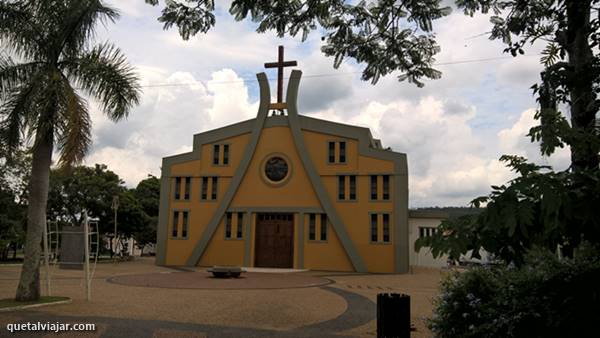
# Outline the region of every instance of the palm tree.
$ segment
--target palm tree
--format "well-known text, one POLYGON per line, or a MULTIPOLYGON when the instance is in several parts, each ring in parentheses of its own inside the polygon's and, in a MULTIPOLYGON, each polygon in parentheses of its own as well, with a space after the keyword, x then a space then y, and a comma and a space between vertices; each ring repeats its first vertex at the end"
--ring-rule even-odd
POLYGON ((17 301, 36 300, 40 297, 39 266, 41 251, 40 244, 45 224, 50 168, 55 145, 60 156, 59 165, 69 166, 82 160, 91 144, 91 121, 86 100, 81 96, 80 92, 96 99, 107 116, 114 121, 127 117, 132 107, 138 103, 140 92, 137 77, 119 49, 108 43, 92 45, 96 23, 114 22, 118 15, 118 11, 103 4, 103 0, 0 0, 0 45, 4 52, 0 57, 0 136, 9 150, 14 151, 24 142, 33 143, 33 156, 28 201, 25 258, 16 295, 17 301))

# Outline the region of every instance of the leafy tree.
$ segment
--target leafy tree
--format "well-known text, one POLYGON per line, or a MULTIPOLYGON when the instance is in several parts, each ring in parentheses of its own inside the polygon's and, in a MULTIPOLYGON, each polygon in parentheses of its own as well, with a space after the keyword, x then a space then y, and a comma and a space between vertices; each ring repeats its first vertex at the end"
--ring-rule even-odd
POLYGON ((18 247, 24 243, 24 232, 26 201, 26 187, 29 179, 28 174, 28 169, 31 159, 28 153, 20 150, 16 152, 12 159, 9 162, 6 157, 4 147, 0 144, 0 260, 7 260, 9 249, 13 249, 13 259, 16 258, 16 254, 18 247))
MULTIPOLYGON (((435 236, 419 240, 416 247, 431 246, 434 254, 449 253, 457 257, 471 249, 477 258, 481 247, 508 261, 522 263, 525 250, 535 244, 551 249, 560 244, 568 255, 583 239, 599 243, 600 216, 597 207, 600 194, 598 169, 599 163, 600 139, 596 117, 600 104, 596 96, 600 89, 600 61, 598 53, 600 38, 599 0, 455 0, 456 6, 468 15, 493 13, 490 39, 500 39, 513 56, 524 54, 527 45, 544 40, 546 44, 541 60, 546 69, 541 75, 541 83, 532 87, 541 106, 535 117, 540 123, 529 131, 532 141, 541 141, 541 154, 550 155, 558 148, 568 146, 571 151, 571 168, 565 172, 555 173, 548 168, 529 163, 524 158, 507 156, 500 158, 521 176, 506 185, 495 187, 491 194, 472 201, 475 206, 487 204, 487 209, 479 215, 461 217, 445 222, 435 236), (570 121, 558 109, 559 103, 569 106, 570 121)), ((288 1, 278 0, 233 0, 229 12, 238 20, 249 18, 258 23, 257 32, 274 31, 280 36, 301 34, 304 40, 311 30, 322 29, 324 43, 322 50, 326 56, 333 56, 336 68, 346 56, 366 65, 362 78, 374 82, 395 70, 401 72, 399 80, 407 79, 420 86, 422 78, 437 79, 441 74, 431 67, 438 49, 431 22, 451 12, 438 1, 406 1, 384 0, 352 2, 341 0, 288 1)), ((215 25, 214 0, 188 0, 184 2, 168 1, 159 19, 166 29, 176 26, 184 40, 215 25)), ((156 6, 158 0, 144 0, 156 6)))
POLYGON ((117 217, 119 238, 130 238, 142 233, 153 227, 155 232, 156 225, 150 224, 157 219, 158 200, 153 206, 152 199, 156 189, 151 178, 141 181, 137 188, 128 190, 117 174, 109 170, 106 165, 97 164, 93 167, 78 166, 69 170, 57 169, 51 171, 48 207, 48 214, 51 219, 76 225, 82 224, 84 210, 88 212, 88 217, 98 219, 100 233, 110 234, 114 233, 114 211, 112 207, 113 196, 119 196, 119 206, 117 217), (147 215, 145 210, 151 212, 153 216, 147 215))
MULTIPOLYGON (((432 22, 451 13, 450 7, 441 7, 441 0, 400 1, 392 0, 381 0, 370 2, 360 1, 357 5, 345 0, 233 0, 229 11, 238 22, 249 17, 258 24, 257 32, 275 31, 280 38, 287 34, 295 36, 301 32, 304 41, 312 30, 322 29, 324 33, 322 40, 326 41, 321 51, 327 56, 334 57, 334 67, 338 68, 346 56, 366 65, 362 75, 363 79, 376 83, 380 78, 397 70, 404 73, 397 78, 423 86, 421 78, 438 79, 442 73, 432 68, 435 54, 440 50, 432 30, 432 22)), ((166 30, 176 24, 182 38, 186 40, 200 32, 205 33, 215 25, 214 0, 186 0, 185 2, 167 1, 159 21, 163 23, 166 30)), ((148 4, 157 5, 159 0, 145 0, 148 4)))
POLYGON ((600 136, 596 116, 600 107, 597 98, 600 69, 600 56, 597 49, 600 38, 598 31, 600 27, 598 1, 505 1, 459 0, 458 4, 471 16, 478 11, 495 13, 491 20, 494 25, 490 38, 503 40, 513 55, 522 54, 525 44, 538 40, 548 41, 541 60, 546 68, 541 75, 542 82, 532 87, 540 105, 535 117, 541 122, 528 133, 533 141, 540 141, 540 152, 550 156, 557 148, 569 146, 571 151, 571 167, 563 172, 553 172, 549 166, 538 166, 519 156, 505 156, 501 157, 519 176, 506 185, 494 186, 491 194, 471 201, 474 206, 486 205, 486 210, 479 215, 444 222, 434 236, 418 240, 415 247, 431 246, 434 256, 447 253, 454 257, 471 249, 477 258, 481 248, 507 261, 522 265, 526 251, 537 245, 553 252, 560 246, 568 257, 583 240, 596 244, 600 243, 600 172, 599 168, 600 136), (570 122, 558 109, 559 103, 565 104, 570 110, 570 122), (504 17, 497 16, 506 13, 504 17))
POLYGON ((82 98, 77 87, 84 93, 97 99, 106 115, 114 121, 118 121, 126 116, 139 99, 138 80, 119 49, 108 43, 97 45, 91 44, 97 22, 114 21, 119 14, 100 0, 67 0, 61 1, 5 0, 0 2, 0 41, 6 54, 0 57, 0 136, 11 154, 18 146, 24 133, 31 136, 33 140, 32 166, 28 197, 27 230, 25 258, 15 298, 20 301, 35 300, 40 297, 39 272, 40 244, 46 216, 50 167, 55 144, 60 155, 60 165, 65 166, 79 162, 86 153, 90 145, 91 122, 86 100, 82 98))
POLYGON ((133 234, 138 246, 142 251, 146 245, 156 243, 157 230, 160 194, 160 181, 156 176, 149 175, 148 178, 139 182, 133 193, 137 200, 140 204, 146 216, 146 223, 141 229, 133 234))
POLYGON ((93 167, 79 166, 68 169, 55 169, 51 171, 48 205, 48 217, 54 220, 67 222, 76 225, 81 225, 83 221, 83 211, 87 210, 89 218, 100 218, 101 232, 112 232, 110 225, 112 218, 111 205, 113 196, 117 196, 125 191, 124 183, 117 174, 109 170, 106 165, 97 164, 93 167))

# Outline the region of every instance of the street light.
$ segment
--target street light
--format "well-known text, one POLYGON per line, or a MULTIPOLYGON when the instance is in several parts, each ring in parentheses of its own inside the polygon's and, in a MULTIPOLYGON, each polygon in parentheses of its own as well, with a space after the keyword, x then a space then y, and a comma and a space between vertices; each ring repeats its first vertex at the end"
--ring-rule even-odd
POLYGON ((117 212, 119 205, 119 199, 118 195, 114 195, 113 198, 111 207, 114 211, 114 251, 112 248, 112 242, 111 245, 111 249, 113 254, 115 254, 116 249, 117 245, 117 212))

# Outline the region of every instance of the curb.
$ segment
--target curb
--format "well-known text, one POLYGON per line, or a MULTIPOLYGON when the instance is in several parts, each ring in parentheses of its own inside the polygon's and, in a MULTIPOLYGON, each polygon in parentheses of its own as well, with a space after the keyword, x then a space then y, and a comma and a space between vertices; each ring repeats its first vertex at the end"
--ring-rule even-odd
POLYGON ((0 313, 2 312, 6 312, 22 310, 40 307, 53 305, 68 304, 72 303, 72 299, 68 299, 59 301, 45 303, 31 304, 24 305, 12 307, 0 308, 0 313))

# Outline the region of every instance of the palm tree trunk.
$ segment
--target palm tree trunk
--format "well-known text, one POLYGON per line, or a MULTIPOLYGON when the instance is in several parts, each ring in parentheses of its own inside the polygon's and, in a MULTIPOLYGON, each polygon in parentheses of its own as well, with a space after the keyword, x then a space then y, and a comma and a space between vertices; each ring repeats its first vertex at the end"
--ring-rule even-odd
POLYGON ((40 291, 39 266, 41 254, 41 242, 43 234, 43 228, 46 224, 46 212, 49 184, 49 177, 53 146, 53 131, 48 131, 44 132, 39 129, 36 133, 36 139, 33 152, 31 177, 29 185, 29 203, 27 213, 27 230, 23 264, 20 279, 15 298, 18 301, 25 301, 38 300, 40 297, 40 291))
POLYGON ((596 115, 599 107, 593 89, 593 85, 595 74, 593 70, 593 54, 588 37, 591 31, 590 18, 591 5, 590 1, 571 0, 567 2, 567 25, 566 48, 568 55, 568 61, 572 71, 570 76, 571 122, 572 127, 588 137, 576 141, 571 144, 571 155, 572 167, 574 171, 589 170, 597 170, 599 166, 599 160, 597 143, 593 141, 597 136, 595 131, 596 115))

